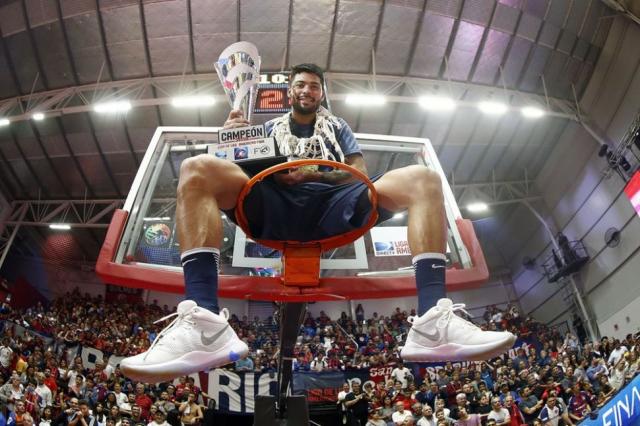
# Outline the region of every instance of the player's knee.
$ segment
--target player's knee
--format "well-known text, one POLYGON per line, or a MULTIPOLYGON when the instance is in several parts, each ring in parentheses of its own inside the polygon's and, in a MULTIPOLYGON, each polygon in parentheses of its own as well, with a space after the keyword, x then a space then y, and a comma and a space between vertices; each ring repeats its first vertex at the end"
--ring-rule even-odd
POLYGON ((438 173, 424 166, 414 165, 416 166, 410 166, 410 181, 416 184, 415 187, 421 193, 420 195, 424 197, 425 196, 429 198, 438 198, 442 197, 442 182, 438 173))
POLYGON ((211 189, 207 187, 215 184, 216 180, 210 177, 219 173, 224 166, 224 161, 216 158, 210 155, 203 154, 185 159, 181 164, 178 188, 178 192, 183 192, 190 189, 211 189))

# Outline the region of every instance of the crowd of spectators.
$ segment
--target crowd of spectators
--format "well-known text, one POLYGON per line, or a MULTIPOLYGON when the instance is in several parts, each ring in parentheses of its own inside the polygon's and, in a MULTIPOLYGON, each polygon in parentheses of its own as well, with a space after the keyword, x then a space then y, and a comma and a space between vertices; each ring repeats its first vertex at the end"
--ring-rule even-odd
MULTIPOLYGON (((316 317, 307 313, 295 350, 294 369, 301 371, 351 370, 381 368, 388 373, 365 383, 354 381, 344 386, 336 402, 340 424, 356 425, 501 426, 574 424, 596 410, 638 372, 638 336, 628 336, 622 341, 604 338, 596 343, 581 343, 572 333, 562 337, 557 330, 527 318, 521 318, 515 305, 503 310, 490 306, 484 316, 483 329, 511 330, 527 345, 512 354, 483 363, 447 364, 436 371, 406 367, 397 354, 409 328, 407 317, 416 314, 396 308, 389 316, 373 313, 367 318, 363 306, 357 306, 354 318, 344 312, 335 320, 322 312, 316 317)), ((145 384, 132 382, 104 360, 98 360, 92 369, 85 368, 79 355, 67 362, 70 347, 86 346, 100 349, 107 356, 127 356, 146 350, 165 324, 153 324, 157 319, 170 313, 169 307, 150 304, 107 303, 100 297, 90 297, 75 291, 53 301, 49 307, 38 304, 27 309, 16 310, 5 307, 0 313, 3 326, 0 350, 0 425, 85 426, 175 426, 201 423, 207 406, 216 405, 189 377, 180 378, 177 383, 145 384), (16 324, 37 333, 16 334, 16 324)), ((278 335, 277 315, 263 320, 232 315, 229 322, 250 347, 250 356, 226 367, 237 371, 273 372, 277 365, 278 335)))
POLYGON ((550 328, 529 318, 521 318, 515 305, 502 311, 492 306, 483 315, 484 323, 481 328, 491 330, 508 330, 516 334, 524 345, 516 348, 512 354, 481 363, 447 363, 433 375, 409 369, 399 360, 388 379, 374 384, 346 384, 337 401, 343 424, 374 426, 514 426, 527 425, 542 426, 575 425, 589 416, 597 416, 598 410, 612 398, 621 388, 639 373, 640 334, 626 336, 622 341, 605 337, 596 342, 581 341, 571 332, 561 336, 557 329, 550 328))

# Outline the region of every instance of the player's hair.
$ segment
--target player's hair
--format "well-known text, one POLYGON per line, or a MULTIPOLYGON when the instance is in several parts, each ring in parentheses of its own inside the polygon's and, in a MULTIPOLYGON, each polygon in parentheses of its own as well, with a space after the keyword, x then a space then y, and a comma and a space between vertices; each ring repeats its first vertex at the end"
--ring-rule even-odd
POLYGON ((294 79, 295 75, 305 72, 310 73, 316 75, 320 78, 321 83, 324 87, 324 72, 322 68, 315 64, 311 63, 304 63, 291 67, 289 78, 290 83, 294 79))

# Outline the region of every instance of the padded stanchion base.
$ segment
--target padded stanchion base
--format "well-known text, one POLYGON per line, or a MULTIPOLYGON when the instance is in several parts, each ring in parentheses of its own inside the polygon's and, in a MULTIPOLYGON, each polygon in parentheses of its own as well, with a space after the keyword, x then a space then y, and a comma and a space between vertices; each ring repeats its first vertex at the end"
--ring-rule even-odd
POLYGON ((287 397, 287 426, 309 426, 309 411, 307 403, 306 397, 302 395, 296 395, 287 397))
POLYGON ((254 426, 309 426, 309 412, 306 397, 301 395, 290 396, 286 397, 286 415, 284 419, 276 418, 276 397, 269 395, 257 395, 255 401, 254 426))
POLYGON ((276 421, 276 397, 269 395, 256 395, 255 400, 254 426, 278 426, 280 423, 276 421))
POLYGON ((280 350, 278 360, 279 411, 279 417, 288 417, 287 397, 292 381, 292 364, 294 356, 293 353, 298 334, 306 311, 306 303, 284 303, 280 305, 280 322, 281 326, 280 333, 280 350))

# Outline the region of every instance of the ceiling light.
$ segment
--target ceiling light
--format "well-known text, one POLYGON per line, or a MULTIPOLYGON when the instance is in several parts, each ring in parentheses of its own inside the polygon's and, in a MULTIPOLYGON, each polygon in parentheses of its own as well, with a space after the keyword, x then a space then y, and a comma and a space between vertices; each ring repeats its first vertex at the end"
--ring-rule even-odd
POLYGON ((94 105, 94 111, 100 113, 111 113, 126 112, 130 110, 132 106, 129 101, 116 101, 112 102, 101 103, 94 105))
POLYGON ((182 108, 192 108, 209 107, 215 104, 215 99, 213 96, 203 95, 198 95, 196 96, 189 96, 177 97, 173 98, 171 102, 173 107, 182 108))
POLYGON ((400 219, 404 217, 405 215, 404 211, 399 213, 395 213, 393 217, 395 219, 400 219))
POLYGON ((466 209, 470 212, 476 213, 480 212, 484 212, 488 210, 489 206, 486 203, 482 202, 478 202, 474 203, 471 203, 466 206, 466 209))
POLYGON ((539 118, 545 115, 545 111, 537 107, 530 106, 526 106, 521 109, 521 112, 524 117, 531 118, 539 118))
POLYGON ((432 111, 449 111, 455 109, 456 105, 455 101, 449 97, 439 96, 424 96, 419 99, 419 104, 425 109, 432 111))
POLYGON ((46 116, 42 113, 34 113, 32 116, 33 119, 37 121, 40 121, 44 119, 45 117, 46 116))
POLYGON ((50 224, 49 227, 50 229, 59 230, 70 230, 71 228, 71 226, 67 224, 50 224))
POLYGON ((478 103, 478 107, 480 111, 487 114, 498 115, 504 114, 508 109, 507 105, 499 102, 489 101, 486 101, 478 103))
POLYGON ((0 121, 0 126, 6 126, 10 124, 10 120, 7 118, 1 118, 0 121))
POLYGON ((348 94, 345 99, 346 103, 351 105, 368 106, 378 106, 386 104, 386 99, 383 95, 375 94, 348 94))
POLYGON ((147 217, 143 218, 143 221, 168 221, 172 218, 168 217, 147 217))

